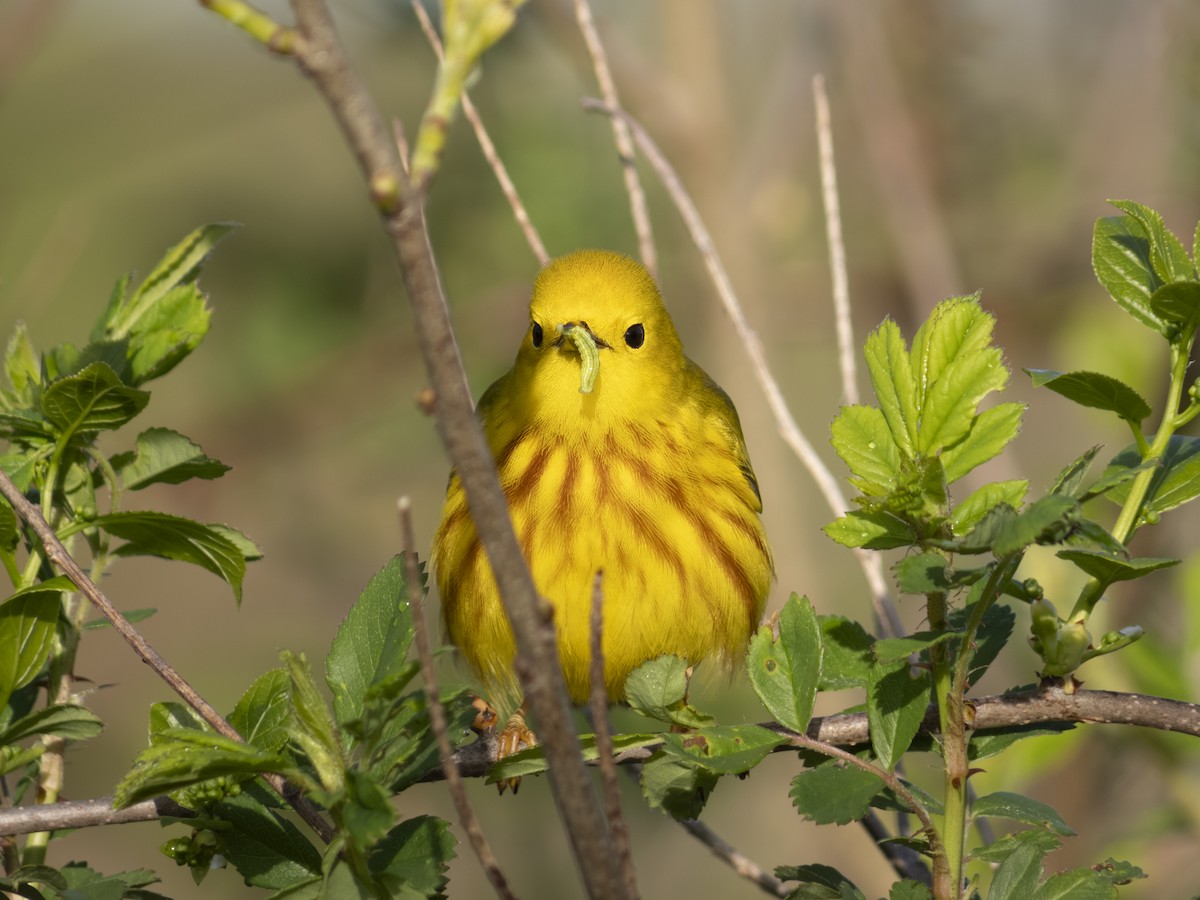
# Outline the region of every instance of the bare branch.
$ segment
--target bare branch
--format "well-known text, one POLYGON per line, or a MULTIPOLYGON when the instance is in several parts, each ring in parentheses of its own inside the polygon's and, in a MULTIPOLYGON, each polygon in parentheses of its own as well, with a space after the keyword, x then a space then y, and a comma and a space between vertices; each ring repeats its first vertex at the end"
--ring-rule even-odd
MULTIPOLYGON (((465 90, 461 95, 462 113, 471 125, 484 156, 494 174, 519 226, 539 264, 545 267, 550 258, 546 248, 523 203, 494 145, 470 96, 465 90)), ((425 35, 439 61, 444 57, 441 42, 423 5, 419 0, 411 0, 412 8, 425 35)))
POLYGON ((409 498, 405 496, 399 499, 398 508, 405 560, 405 571, 415 639, 429 711, 431 728, 436 739, 447 786, 462 826, 488 880, 498 896, 507 900, 515 900, 497 860, 483 833, 479 820, 466 795, 465 787, 454 757, 454 748, 449 737, 445 709, 441 701, 433 656, 425 616, 418 559, 409 498))
MULTIPOLYGON (((642 262, 657 280, 658 262, 644 190, 638 176, 629 126, 623 116, 613 116, 611 121, 615 143, 621 163, 642 262)), ((598 85, 605 105, 614 110, 621 109, 605 50, 597 31, 588 0, 573 0, 576 18, 592 61, 598 85)))
POLYGON ((711 828, 698 820, 685 818, 678 823, 703 844, 709 848, 714 855, 728 864, 739 875, 757 885, 766 893, 779 897, 788 897, 793 890, 763 869, 714 832, 711 828))
MULTIPOLYGON (((37 535, 47 559, 71 581, 126 641, 142 660, 157 674, 217 732, 233 740, 242 741, 241 736, 140 634, 114 606, 71 556, 35 505, 29 502, 6 474, 0 469, 0 492, 20 517, 37 535)), ((265 772, 262 777, 283 797, 287 800, 306 823, 327 843, 334 833, 328 823, 314 807, 291 787, 281 775, 265 772)))

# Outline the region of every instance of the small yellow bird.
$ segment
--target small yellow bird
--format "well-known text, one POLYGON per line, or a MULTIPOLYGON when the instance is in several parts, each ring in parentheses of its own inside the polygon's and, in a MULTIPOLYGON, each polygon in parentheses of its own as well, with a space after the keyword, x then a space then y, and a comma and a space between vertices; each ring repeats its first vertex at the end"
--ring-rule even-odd
MULTIPOLYGON (((773 576, 771 555, 760 518, 761 498, 733 403, 699 366, 688 360, 652 275, 639 263, 618 253, 585 249, 553 260, 536 278, 530 306, 530 322, 513 367, 484 393, 477 410, 496 462, 515 530, 538 591, 553 605, 560 660, 572 702, 582 705, 589 695, 589 623, 595 573, 602 569, 604 682, 611 702, 621 701, 627 675, 640 664, 659 655, 674 654, 694 664, 708 657, 739 660, 761 616, 773 576)), ((514 640, 457 474, 452 473, 432 556, 447 634, 487 688, 515 697, 514 640)))

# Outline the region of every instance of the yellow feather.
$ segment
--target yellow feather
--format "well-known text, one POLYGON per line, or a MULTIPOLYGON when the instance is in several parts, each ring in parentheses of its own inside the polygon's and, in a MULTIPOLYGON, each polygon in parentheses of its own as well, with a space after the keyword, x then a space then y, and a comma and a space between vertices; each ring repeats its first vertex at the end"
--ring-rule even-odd
MULTIPOLYGON (((499 471, 517 536, 539 591, 554 607, 560 657, 572 701, 582 704, 588 695, 590 605, 595 572, 603 569, 605 683, 611 700, 620 700, 628 673, 649 658, 672 653, 694 663, 714 656, 730 661, 740 658, 762 613, 774 570, 760 518, 761 501, 734 406, 726 394, 686 355, 653 278, 638 262, 610 251, 578 251, 553 261, 537 276, 531 301, 531 321, 512 369, 486 390, 477 408, 499 471), (591 392, 581 392, 581 355, 571 340, 560 340, 565 324, 586 328, 598 346, 599 369, 591 392)), ((514 689, 514 643, 487 559, 470 518, 459 479, 453 472, 432 555, 448 635, 485 685, 504 692, 514 689)))

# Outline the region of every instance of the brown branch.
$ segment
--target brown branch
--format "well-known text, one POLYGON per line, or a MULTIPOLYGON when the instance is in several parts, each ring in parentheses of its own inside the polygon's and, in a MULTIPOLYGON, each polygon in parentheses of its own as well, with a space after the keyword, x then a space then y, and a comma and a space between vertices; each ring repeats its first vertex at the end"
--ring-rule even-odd
MULTIPOLYGON (((125 640, 143 661, 160 677, 217 732, 233 740, 242 741, 240 734, 153 648, 115 607, 75 561, 34 504, 28 501, 7 475, 0 469, 0 492, 37 536, 47 559, 70 580, 125 640)), ((287 800, 306 823, 327 843, 332 837, 332 828, 318 811, 278 774, 264 772, 263 777, 280 796, 287 800)))
POLYGON ((708 847, 712 853, 728 865, 741 877, 753 883, 770 895, 780 897, 788 897, 793 890, 755 863, 718 835, 704 823, 695 819, 679 820, 680 825, 701 843, 708 847))
POLYGON ((572 725, 570 706, 559 664, 550 606, 538 595, 518 546, 491 453, 475 414, 427 233, 421 193, 399 192, 396 186, 405 184, 397 151, 382 117, 361 80, 350 66, 323 0, 291 0, 301 38, 295 58, 322 94, 357 158, 392 241, 412 308, 419 342, 434 393, 437 428, 466 493, 469 511, 488 557, 517 643, 517 671, 548 757, 554 797, 590 897, 626 897, 611 836, 607 828, 572 725))
POLYGON ((608 691, 604 676, 603 635, 603 609, 602 570, 595 573, 590 614, 590 658, 589 673, 590 687, 589 706, 594 730, 598 764, 600 769, 607 816, 626 888, 630 896, 636 898, 638 894, 632 862, 628 829, 621 810, 616 768, 608 719, 608 691))
POLYGON ((32 806, 14 807, 0 810, 0 835, 12 836, 36 832, 150 821, 162 818, 194 818, 196 813, 163 796, 118 809, 112 808, 113 796, 93 799, 32 806))
MULTIPOLYGON (((611 123, 616 147, 621 164, 642 262, 654 277, 658 278, 658 262, 644 190, 638 176, 629 125, 622 116, 612 116, 611 123)), ((605 104, 611 109, 621 109, 605 50, 597 31, 588 0, 573 0, 576 18, 591 59, 599 88, 605 104)))
POLYGON ((449 737, 444 706, 441 701, 424 609, 419 568, 409 498, 401 496, 398 506, 405 560, 406 578, 415 639, 429 711, 431 728, 436 738, 445 780, 461 824, 488 880, 499 897, 515 900, 497 860, 483 833, 479 820, 466 795, 465 787, 454 757, 454 748, 449 737))

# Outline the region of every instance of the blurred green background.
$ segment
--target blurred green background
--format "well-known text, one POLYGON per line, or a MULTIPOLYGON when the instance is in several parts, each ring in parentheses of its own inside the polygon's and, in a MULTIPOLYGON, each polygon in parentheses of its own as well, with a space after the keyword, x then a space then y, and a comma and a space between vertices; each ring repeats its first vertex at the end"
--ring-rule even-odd
MULTIPOLYGON (((316 93, 294 69, 191 0, 0 0, 0 327, 25 320, 37 345, 84 339, 117 276, 135 267, 144 274, 165 249, 201 222, 233 220, 244 225, 214 253, 203 280, 216 316, 202 350, 158 386, 144 422, 177 428, 234 469, 222 481, 153 489, 145 505, 243 528, 268 554, 251 568, 241 610, 213 577, 160 561, 122 561, 104 585, 121 608, 159 607, 143 632, 216 706, 225 710, 284 647, 322 659, 337 623, 371 574, 399 547, 395 498, 411 495, 424 553, 437 520, 448 465, 430 422, 412 402, 426 382, 399 276, 352 159, 316 93)), ((1086 0, 985 2, 816 0, 594 2, 625 106, 653 132, 693 194, 801 427, 840 475, 826 432, 840 402, 813 122, 812 76, 824 72, 832 107, 857 343, 885 315, 910 333, 939 298, 981 289, 1011 366, 1101 369, 1160 399, 1167 369, 1160 346, 1107 299, 1090 273, 1090 228, 1113 196, 1154 206, 1188 245, 1200 205, 1200 6, 1180 0, 1086 0)), ((531 0, 513 34, 488 55, 473 95, 552 254, 587 245, 636 250, 608 121, 580 111, 580 98, 598 93, 568 0, 531 0)), ((1057 807, 1082 833, 1050 860, 1059 869, 1125 853, 1153 876, 1126 897, 1189 896, 1200 882, 1200 756, 1192 740, 1098 728, 1030 743, 989 764, 977 788, 1028 790, 1057 807)), ((818 532, 833 516, 779 436, 743 353, 666 195, 646 172, 666 296, 690 352, 736 400, 762 487, 779 576, 772 610, 792 591, 809 594, 819 611, 869 617, 866 588, 852 560, 818 532)), ((431 228, 473 390, 478 394, 510 364, 525 325, 528 287, 537 268, 465 124, 457 122, 430 203, 431 228)), ((819 861, 841 866, 872 896, 885 893, 890 873, 859 828, 816 828, 798 820, 785 796, 793 762, 780 757, 717 790, 704 818, 764 867, 819 861)), ((1143 624, 1153 638, 1083 670, 1089 686, 1196 697, 1200 571, 1192 565, 1143 581, 1108 606, 1112 625, 1143 624)), ((67 799, 106 795, 144 741, 147 705, 168 693, 109 631, 86 640, 78 674, 97 688, 89 701, 109 725, 102 737, 68 756, 67 799)), ((433 57, 402 0, 338 0, 333 6, 351 53, 383 109, 414 131, 432 79, 433 57)), ((580 891, 542 778, 511 799, 477 784, 470 791, 505 870, 520 897, 575 897, 580 891)), ((1008 394, 1032 403, 1021 438, 987 477, 1029 477, 1037 491, 1087 446, 1129 442, 1113 421, 1032 389, 1018 373, 1008 394)), ((634 785, 625 786, 643 896, 751 897, 759 894, 662 816, 639 809, 634 785)), ((105 872, 146 865, 168 832, 146 825, 76 833, 52 848, 54 862, 83 857, 105 872)), ((1136 546, 1141 555, 1193 555, 1197 522, 1178 512, 1136 546)), ((757 702, 715 674, 697 699, 730 722, 765 718, 757 702)), ((163 891, 174 896, 251 896, 232 872, 214 872, 200 889, 162 857, 163 891)), ((1033 680, 1036 664, 1018 637, 988 690, 1033 680)), ((451 896, 482 896, 487 889, 465 844, 451 872, 451 896)), ((401 813, 453 814, 439 786, 401 796, 401 813)), ((1056 599, 1072 589, 1050 558, 1026 563, 1056 599)), ((913 628, 921 612, 910 597, 900 607, 913 628)), ((284 2, 263 7, 290 22, 284 2)))

